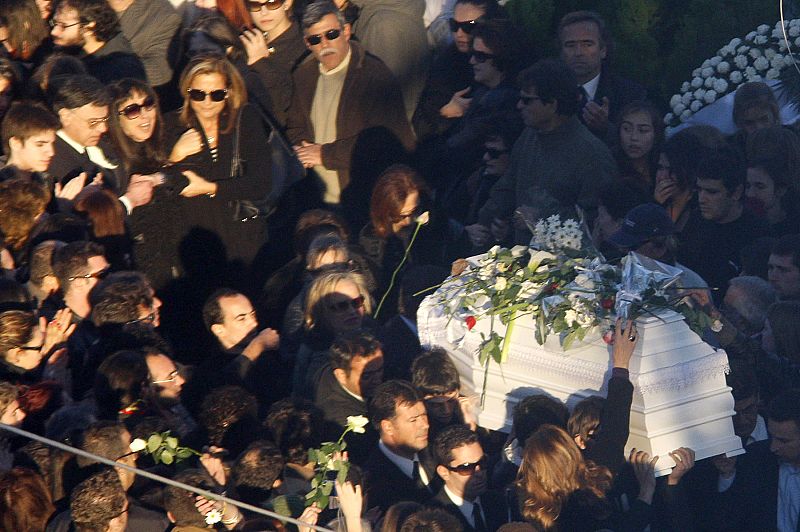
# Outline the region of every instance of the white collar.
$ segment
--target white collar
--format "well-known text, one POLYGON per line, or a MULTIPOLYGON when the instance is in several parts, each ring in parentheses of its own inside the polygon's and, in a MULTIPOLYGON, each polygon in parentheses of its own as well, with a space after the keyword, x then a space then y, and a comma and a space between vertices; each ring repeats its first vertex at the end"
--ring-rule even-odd
MULTIPOLYGON (((74 140, 70 137, 61 129, 56 132, 57 136, 69 145, 76 151, 81 154, 86 153, 90 161, 91 161, 101 167, 108 169, 113 169, 117 168, 117 165, 109 161, 100 147, 96 146, 84 146, 74 140)), ((87 181, 91 181, 95 176, 88 176, 87 181)))
MULTIPOLYGON (((352 392, 344 386, 337 380, 337 384, 349 395, 361 402, 363 403, 365 402, 364 398, 352 392)), ((335 375, 334 378, 336 378, 335 375)))
POLYGON ((459 510, 472 527, 475 526, 473 513, 475 502, 480 503, 480 497, 478 497, 472 502, 466 500, 452 492, 445 483, 444 490, 447 496, 451 501, 455 505, 459 508, 459 510))
POLYGON ((594 78, 582 85, 583 89, 586 91, 587 95, 589 101, 594 101, 597 90, 601 73, 594 77, 594 78))
POLYGON ((56 133, 56 135, 69 145, 76 151, 82 154, 86 152, 86 147, 82 145, 75 141, 65 133, 63 129, 59 129, 56 133))

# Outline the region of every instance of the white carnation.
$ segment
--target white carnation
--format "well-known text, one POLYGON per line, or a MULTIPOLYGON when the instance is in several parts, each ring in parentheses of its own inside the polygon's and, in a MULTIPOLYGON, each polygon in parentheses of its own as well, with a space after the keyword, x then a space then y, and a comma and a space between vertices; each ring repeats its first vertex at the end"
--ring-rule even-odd
POLYGON ((787 32, 789 37, 793 37, 792 38, 800 36, 800 26, 796 25, 792 26, 790 26, 787 32))
POLYGON ((682 112, 680 116, 680 121, 682 122, 686 122, 692 116, 692 112, 688 109, 682 112))
POLYGON ((716 56, 710 59, 710 66, 715 67, 722 61, 722 58, 718 56, 716 56))
POLYGON ((681 96, 677 94, 674 94, 670 100, 670 107, 676 107, 674 106, 681 102, 681 96))
POLYGON ((751 31, 745 36, 745 40, 747 41, 751 41, 755 38, 757 34, 755 31, 751 31))
POLYGON ((664 124, 667 125, 668 125, 674 120, 675 116, 674 114, 670 112, 671 113, 667 113, 664 118, 664 124))
POLYGON ((771 60, 777 53, 774 49, 770 48, 764 50, 764 56, 767 60, 771 60))
POLYGON ((742 41, 739 37, 732 39, 728 45, 730 47, 734 49, 742 43, 742 41))
POLYGON ((702 86, 703 84, 703 79, 699 77, 694 77, 691 83, 691 87, 696 89, 702 86))
POLYGON ((719 94, 723 94, 727 91, 728 87, 728 83, 723 79, 717 79, 714 84, 713 89, 719 94))
POLYGON ((748 60, 746 56, 742 55, 738 55, 734 57, 734 62, 738 69, 743 69, 747 67, 749 61, 748 60))
POLYGON ((710 77, 705 80, 704 84, 705 88, 713 88, 714 85, 718 79, 719 78, 714 77, 710 77))
POLYGON ((738 71, 735 71, 730 74, 730 81, 735 84, 739 84, 743 81, 743 77, 742 73, 738 71))
POLYGON ((572 327, 575 323, 577 320, 577 313, 576 311, 572 309, 568 309, 565 313, 564 319, 567 325, 567 326, 572 327))
POLYGON ((726 61, 722 61, 717 65, 716 69, 719 74, 727 74, 730 70, 730 65, 731 64, 726 61))
POLYGON ((768 69, 770 65, 769 61, 764 57, 758 57, 754 62, 753 66, 754 66, 756 70, 760 71, 764 71, 768 69))
POLYGON ((761 35, 765 35, 771 30, 770 26, 766 24, 763 24, 758 26, 756 31, 761 35))
POLYGON ((732 55, 734 52, 733 48, 727 45, 726 45, 722 47, 722 48, 718 50, 718 55, 721 57, 725 57, 729 55, 732 55))
POLYGON ((779 43, 779 51, 782 52, 786 51, 787 49, 786 41, 782 40, 779 43))
POLYGON ((796 27, 800 26, 800 19, 794 19, 790 21, 789 22, 789 27, 796 27))
POLYGON ((703 78, 708 78, 714 74, 714 68, 710 67, 706 67, 702 68, 702 72, 701 73, 703 78))
POLYGON ((706 59, 701 65, 701 69, 711 66, 711 61, 710 59, 706 59))
POLYGON ((681 102, 685 105, 689 105, 693 99, 693 93, 691 92, 687 92, 681 96, 681 102))
POLYGON ((717 96, 717 95, 716 91, 712 90, 707 90, 704 96, 704 100, 708 103, 712 103, 716 100, 717 96))
POLYGON ((702 108, 703 104, 698 100, 694 100, 691 104, 689 108, 693 113, 696 112, 702 108))
POLYGON ((765 35, 759 35, 755 37, 754 42, 755 44, 759 45, 763 45, 767 43, 769 38, 765 35))
POLYGON ((797 37, 794 42, 794 43, 796 46, 800 46, 800 37, 797 37))
POLYGON ((686 93, 690 88, 691 86, 689 82, 683 82, 683 84, 681 86, 681 91, 682 93, 686 93))
POLYGON ((508 282, 506 278, 501 276, 496 279, 496 281, 494 287, 495 291, 501 291, 506 289, 508 284, 508 282))
POLYGON ((700 100, 704 99, 705 91, 706 90, 701 88, 696 90, 693 94, 695 99, 700 100))
POLYGON ((737 48, 737 53, 742 54, 743 54, 747 53, 750 49, 750 47, 746 45, 744 45, 737 48))
POLYGON ((780 75, 780 71, 776 69, 772 68, 771 68, 769 69, 768 69, 765 75, 766 79, 770 80, 771 79, 777 79, 780 75))
POLYGON ((775 29, 772 32, 771 36, 775 39, 779 39, 783 38, 783 31, 780 26, 781 25, 777 25, 775 29))
POLYGON ((748 53, 751 58, 756 59, 762 56, 763 54, 761 50, 756 48, 752 48, 748 53))

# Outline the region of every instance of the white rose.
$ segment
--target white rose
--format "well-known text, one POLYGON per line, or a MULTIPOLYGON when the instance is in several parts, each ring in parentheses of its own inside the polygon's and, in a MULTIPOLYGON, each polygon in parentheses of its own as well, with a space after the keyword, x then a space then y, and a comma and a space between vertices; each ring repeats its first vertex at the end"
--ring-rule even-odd
POLYGON ((510 250, 513 257, 521 257, 527 253, 529 248, 527 247, 529 246, 520 245, 516 245, 510 250))
POLYGON ((739 84, 743 81, 743 77, 741 72, 737 71, 735 71, 730 74, 730 81, 735 84, 739 84))
POLYGON ((770 68, 766 73, 765 75, 766 79, 770 80, 771 79, 777 79, 780 75, 780 71, 776 69, 772 68, 770 68))
POLYGON ((763 56, 763 54, 761 50, 756 48, 752 48, 748 53, 748 54, 751 58, 756 59, 759 57, 763 56))
POLYGON ((703 78, 707 78, 713 75, 714 73, 714 68, 709 66, 710 67, 704 67, 702 70, 702 76, 703 78))
POLYGON ((683 82, 683 84, 681 86, 681 91, 682 93, 686 93, 690 88, 691 86, 689 82, 683 82))
POLYGON ((712 90, 708 90, 705 94, 704 96, 704 100, 708 103, 712 103, 716 100, 717 96, 717 95, 716 91, 712 90))
POLYGON ((690 109, 692 112, 696 112, 702 108, 702 102, 701 102, 697 100, 693 100, 695 101, 691 102, 690 109))
POLYGON ((742 55, 738 55, 734 57, 734 62, 737 67, 737 68, 742 69, 746 68, 749 62, 746 56, 742 55))
POLYGON ((745 38, 746 41, 751 41, 755 38, 757 34, 755 31, 752 31, 746 35, 745 38))
POLYGON ((715 67, 722 61, 722 58, 718 56, 716 56, 710 59, 710 66, 715 67))
POLYGON ((728 87, 728 83, 723 79, 717 79, 715 82, 713 87, 715 91, 719 94, 723 94, 727 91, 728 87))
POLYGON ((695 91, 694 94, 695 99, 699 100, 703 100, 706 90, 701 88, 695 91))
POLYGON ((668 125, 674 120, 675 116, 674 114, 670 112, 671 113, 667 113, 664 118, 664 124, 667 125, 668 125))
POLYGON ((699 77, 694 77, 691 83, 691 87, 696 89, 702 86, 703 83, 703 79, 699 77))
POLYGON ((760 35, 755 37, 754 42, 755 44, 759 45, 763 45, 767 43, 769 38, 765 35, 760 35))
POLYGON ((760 71, 764 71, 768 69, 770 65, 769 61, 764 57, 758 57, 754 62, 753 66, 754 66, 756 70, 760 71))
POLYGON ((688 105, 692 102, 693 96, 692 92, 687 92, 681 96, 681 101, 684 105, 688 105))
POLYGON ((731 64, 726 61, 722 61, 717 65, 716 69, 718 73, 723 74, 727 74, 730 70, 730 65, 731 64))
POLYGON ((362 415, 356 416, 347 416, 347 427, 351 429, 353 432, 362 434, 365 433, 365 428, 369 421, 368 418, 362 415))
POLYGON ((800 26, 796 25, 792 26, 790 26, 787 33, 792 38, 800 36, 800 26))
POLYGON ((670 100, 670 107, 673 107, 682 101, 681 95, 676 94, 675 93, 670 100))
POLYGON ((501 276, 497 278, 495 283, 494 288, 497 291, 501 291, 506 289, 508 284, 507 280, 506 278, 501 276))
POLYGON ((742 41, 739 37, 732 39, 728 45, 730 47, 734 49, 742 43, 742 41))
POLYGON ((145 440, 140 438, 136 438, 131 442, 130 447, 130 452, 139 452, 145 449, 147 445, 145 440))
POLYGON ((758 26, 756 31, 761 35, 765 35, 771 30, 770 26, 766 24, 763 24, 758 26))
POLYGON ((704 83, 704 87, 707 88, 712 88, 717 78, 713 77, 710 77, 705 79, 704 83))
POLYGON ((577 320, 577 313, 576 311, 572 309, 568 309, 565 313, 564 319, 568 326, 571 327, 574 325, 577 320))
POLYGON ((496 256, 499 251, 500 251, 501 247, 499 245, 495 245, 489 249, 488 252, 489 256, 492 257, 496 256))
POLYGON ((681 113, 680 118, 681 122, 686 122, 692 116, 692 112, 691 111, 687 109, 681 113))

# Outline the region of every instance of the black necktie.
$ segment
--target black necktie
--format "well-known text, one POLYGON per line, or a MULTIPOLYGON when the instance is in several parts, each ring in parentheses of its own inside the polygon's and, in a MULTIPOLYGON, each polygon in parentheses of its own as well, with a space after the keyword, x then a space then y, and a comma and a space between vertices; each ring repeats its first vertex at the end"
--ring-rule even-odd
POLYGON ((585 106, 590 100, 588 94, 588 93, 585 88, 581 85, 579 87, 579 91, 580 109, 582 110, 585 106))
POLYGON ((420 489, 429 490, 428 485, 424 484, 421 478, 420 471, 420 463, 416 459, 413 463, 412 474, 412 478, 415 482, 417 488, 420 489))
POLYGON ((476 532, 488 532, 488 530, 484 520, 480 505, 476 498, 476 500, 473 504, 472 514, 474 522, 474 528, 476 532))

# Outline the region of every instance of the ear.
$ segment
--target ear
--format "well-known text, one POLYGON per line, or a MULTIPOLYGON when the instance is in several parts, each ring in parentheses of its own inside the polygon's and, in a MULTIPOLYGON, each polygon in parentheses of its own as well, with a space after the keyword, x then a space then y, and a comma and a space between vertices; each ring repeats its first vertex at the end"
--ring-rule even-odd
POLYGON ((383 434, 392 435, 393 433, 393 426, 390 420, 386 419, 380 421, 380 432, 383 434))
POLYGON ((61 123, 62 127, 64 127, 68 125, 71 118, 71 114, 68 109, 64 108, 58 109, 58 117, 61 123))
POLYGON ((272 487, 273 489, 277 489, 278 488, 282 485, 283 481, 281 479, 277 479, 273 482, 272 487))
POLYGON ((283 5, 283 9, 286 11, 292 12, 291 11, 293 4, 293 0, 285 0, 283 5))
POLYGON ((349 23, 345 23, 343 27, 343 34, 345 38, 345 39, 349 41, 351 36, 351 26, 349 23))
POLYGON ((170 523, 176 523, 176 520, 173 514, 169 511, 167 511, 166 514, 170 523))
POLYGON ((336 379, 339 383, 340 384, 344 386, 346 382, 347 374, 344 370, 340 368, 333 369, 333 373, 336 379))
POLYGON ((10 137, 9 140, 9 147, 11 151, 16 151, 21 150, 24 146, 24 142, 17 137, 10 137))
POLYGON ((442 478, 442 480, 446 482, 449 477, 450 473, 450 472, 445 466, 441 465, 437 465, 436 470, 437 474, 442 478))
POLYGON ((225 329, 224 325, 217 323, 219 324, 213 324, 210 329, 212 333, 213 334, 217 337, 223 336, 225 329))
POLYGON ((15 365, 19 362, 20 358, 20 354, 21 350, 16 347, 7 350, 4 358, 10 363, 15 365))
POLYGON ((605 43, 601 42, 600 45, 600 54, 601 60, 605 60, 607 56, 607 47, 605 43))
POLYGON ((45 293, 52 293, 58 290, 59 286, 58 279, 53 275, 46 275, 42 280, 41 284, 42 288, 45 293))
POLYGON ((573 438, 576 444, 581 450, 585 450, 586 448, 586 444, 581 435, 577 434, 573 436, 573 438))

